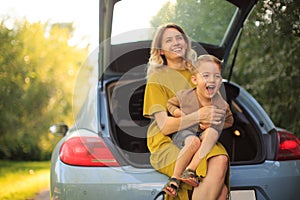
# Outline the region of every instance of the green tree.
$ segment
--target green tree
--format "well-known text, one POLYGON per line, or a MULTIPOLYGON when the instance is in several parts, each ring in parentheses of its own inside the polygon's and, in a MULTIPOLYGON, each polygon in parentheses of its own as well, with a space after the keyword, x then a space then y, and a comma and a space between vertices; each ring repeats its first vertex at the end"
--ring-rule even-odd
POLYGON ((300 51, 300 24, 299 20, 300 8, 300 1, 291 0, 277 0, 273 1, 259 1, 257 6, 246 24, 241 43, 239 49, 239 53, 236 66, 234 67, 233 80, 242 84, 260 102, 271 117, 276 125, 285 128, 294 132, 300 137, 300 106, 299 102, 300 92, 300 70, 299 65, 300 59, 299 55, 300 51))
POLYGON ((0 47, 1 51, 0 60, 0 127, 0 158, 11 159, 36 160, 48 159, 52 149, 58 138, 54 137, 48 133, 49 125, 54 122, 63 121, 67 123, 73 121, 71 108, 73 87, 77 71, 87 54, 87 49, 80 49, 75 46, 71 46, 67 43, 72 36, 73 31, 72 24, 49 24, 35 23, 31 24, 25 19, 21 21, 15 20, 13 23, 13 28, 9 28, 9 24, 13 20, 3 19, 0 23, 0 47))
POLYGON ((163 23, 173 22, 181 26, 193 40, 198 41, 204 41, 208 43, 215 43, 219 44, 227 27, 226 26, 230 21, 232 16, 226 14, 234 11, 235 7, 225 1, 195 0, 177 0, 176 4, 167 2, 152 20, 151 23, 153 27, 157 27, 163 23), (216 6, 216 4, 221 4, 221 6, 216 6), (223 22, 222 24, 218 23, 221 21, 223 22), (213 30, 214 34, 210 34, 213 30), (217 8, 221 9, 223 10, 217 10, 217 8))

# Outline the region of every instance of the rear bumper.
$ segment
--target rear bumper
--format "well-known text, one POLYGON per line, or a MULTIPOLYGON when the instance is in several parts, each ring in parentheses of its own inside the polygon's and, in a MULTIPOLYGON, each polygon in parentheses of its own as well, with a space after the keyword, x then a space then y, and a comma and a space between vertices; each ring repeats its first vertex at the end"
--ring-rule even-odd
MULTIPOLYGON (((152 200, 161 189, 167 180, 166 176, 157 172, 153 169, 138 169, 130 166, 118 167, 79 167, 67 165, 58 160, 52 160, 51 171, 51 182, 50 195, 52 200, 79 200, 86 199, 90 200, 107 199, 152 200)), ((231 166, 231 173, 230 181, 231 191, 254 192, 257 200, 277 200, 285 199, 294 200, 299 199, 300 195, 299 184, 300 186, 300 160, 295 161, 286 161, 282 162, 272 161, 265 161, 263 164, 231 166)))
POLYGON ((135 200, 146 199, 152 200, 155 196, 162 188, 168 178, 152 169, 135 169, 131 167, 101 167, 103 168, 95 167, 80 167, 70 166, 58 161, 56 164, 56 170, 52 168, 51 177, 51 188, 50 195, 52 200, 79 200, 86 199, 90 200, 107 199, 126 199, 135 200))
POLYGON ((239 190, 243 189, 255 191, 256 199, 261 200, 269 199, 276 200, 280 200, 284 199, 295 200, 299 199, 300 195, 299 184, 300 186, 300 160, 293 161, 265 161, 263 164, 231 166, 231 173, 230 178, 231 190, 239 190))

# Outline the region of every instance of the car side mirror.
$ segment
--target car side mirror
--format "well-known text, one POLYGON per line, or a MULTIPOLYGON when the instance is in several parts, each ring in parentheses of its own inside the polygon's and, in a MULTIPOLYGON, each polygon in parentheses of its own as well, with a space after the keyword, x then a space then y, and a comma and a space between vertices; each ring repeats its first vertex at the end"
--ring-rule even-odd
POLYGON ((52 125, 49 129, 50 132, 55 135, 64 136, 67 132, 69 130, 67 125, 62 123, 63 124, 58 124, 52 125))

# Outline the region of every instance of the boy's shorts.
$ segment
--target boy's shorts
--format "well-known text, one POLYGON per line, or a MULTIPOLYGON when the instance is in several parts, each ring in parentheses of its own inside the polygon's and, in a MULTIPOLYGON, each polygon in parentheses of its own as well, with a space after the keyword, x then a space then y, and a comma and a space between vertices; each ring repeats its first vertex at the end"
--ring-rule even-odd
POLYGON ((172 135, 172 140, 175 145, 180 149, 182 149, 184 147, 185 143, 185 139, 190 136, 195 136, 196 138, 197 134, 189 130, 181 130, 183 131, 178 131, 178 132, 172 135))

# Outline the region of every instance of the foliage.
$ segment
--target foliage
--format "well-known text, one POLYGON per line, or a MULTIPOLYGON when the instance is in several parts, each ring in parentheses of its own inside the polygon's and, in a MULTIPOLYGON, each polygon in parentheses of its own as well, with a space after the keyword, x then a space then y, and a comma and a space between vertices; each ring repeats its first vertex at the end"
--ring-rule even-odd
POLYGON ((75 46, 69 46, 68 41, 72 35, 73 30, 71 24, 57 24, 53 25, 49 24, 35 23, 31 24, 25 19, 21 21, 15 20, 13 21, 8 18, 0 21, 0 46, 1 50, 0 61, 0 128, 0 159, 28 160, 41 160, 50 158, 50 154, 54 145, 59 139, 49 135, 48 130, 49 126, 54 122, 65 122, 67 123, 72 121, 72 91, 76 73, 87 54, 87 49, 80 49, 75 46))
MULTIPOLYGON (((244 28, 241 42, 239 45, 239 52, 237 59, 236 66, 234 67, 232 80, 240 84, 250 92, 260 103, 268 113, 277 126, 286 128, 300 136, 300 105, 297 100, 300 96, 300 69, 298 65, 300 61, 299 53, 300 33, 299 11, 300 7, 300 2, 295 0, 266 0, 264 1, 258 1, 257 5, 253 11, 244 28)), ((152 26, 156 27, 163 23, 171 21, 181 25, 192 39, 211 42, 218 41, 222 36, 215 33, 224 33, 222 25, 215 23, 216 19, 221 18, 225 25, 231 16, 226 15, 231 12, 232 8, 224 1, 177 0, 177 4, 166 3, 157 15, 152 18, 152 26), (215 10, 220 6, 213 6, 217 2, 218 4, 222 3, 221 10, 215 10), (193 13, 186 21, 181 20, 190 14, 193 13), (201 19, 202 15, 207 15, 211 16, 205 19, 201 19), (199 2, 201 2, 201 6, 199 9, 199 2)), ((229 71, 227 66, 225 73, 226 78, 229 71)), ((233 52, 229 60, 232 60, 233 52)))
POLYGON ((221 39, 223 38, 223 34, 226 30, 226 25, 231 21, 231 16, 225 14, 233 12, 234 7, 224 1, 213 1, 205 0, 207 1, 189 0, 177 0, 177 4, 173 4, 169 2, 166 3, 156 16, 154 16, 151 22, 153 27, 157 27, 163 23, 173 22, 181 26, 187 33, 189 37, 196 41, 205 41, 209 43, 213 43, 217 42, 219 44, 221 39), (220 18, 224 23, 219 25, 220 18), (215 6, 216 3, 223 5, 221 6, 215 6), (214 13, 224 13, 217 15, 214 13), (210 34, 212 30, 215 34, 210 34), (217 10, 221 8, 222 10, 217 10))
POLYGON ((236 66, 234 67, 233 80, 240 83, 260 102, 271 117, 276 125, 287 129, 294 132, 300 137, 300 106, 298 98, 300 97, 300 70, 299 65, 300 59, 299 55, 300 51, 300 24, 299 20, 300 6, 299 1, 283 0, 277 0, 275 1, 259 1, 257 6, 249 19, 244 31, 241 43, 239 49, 239 53, 236 66))
POLYGON ((49 187, 50 177, 49 173, 50 173, 50 161, 44 162, 46 161, 40 162, 26 162, 6 161, 0 160, 0 182, 1 186, 0 191, 0 199, 7 200, 20 200, 29 199, 34 196, 38 192, 44 189, 49 187))

